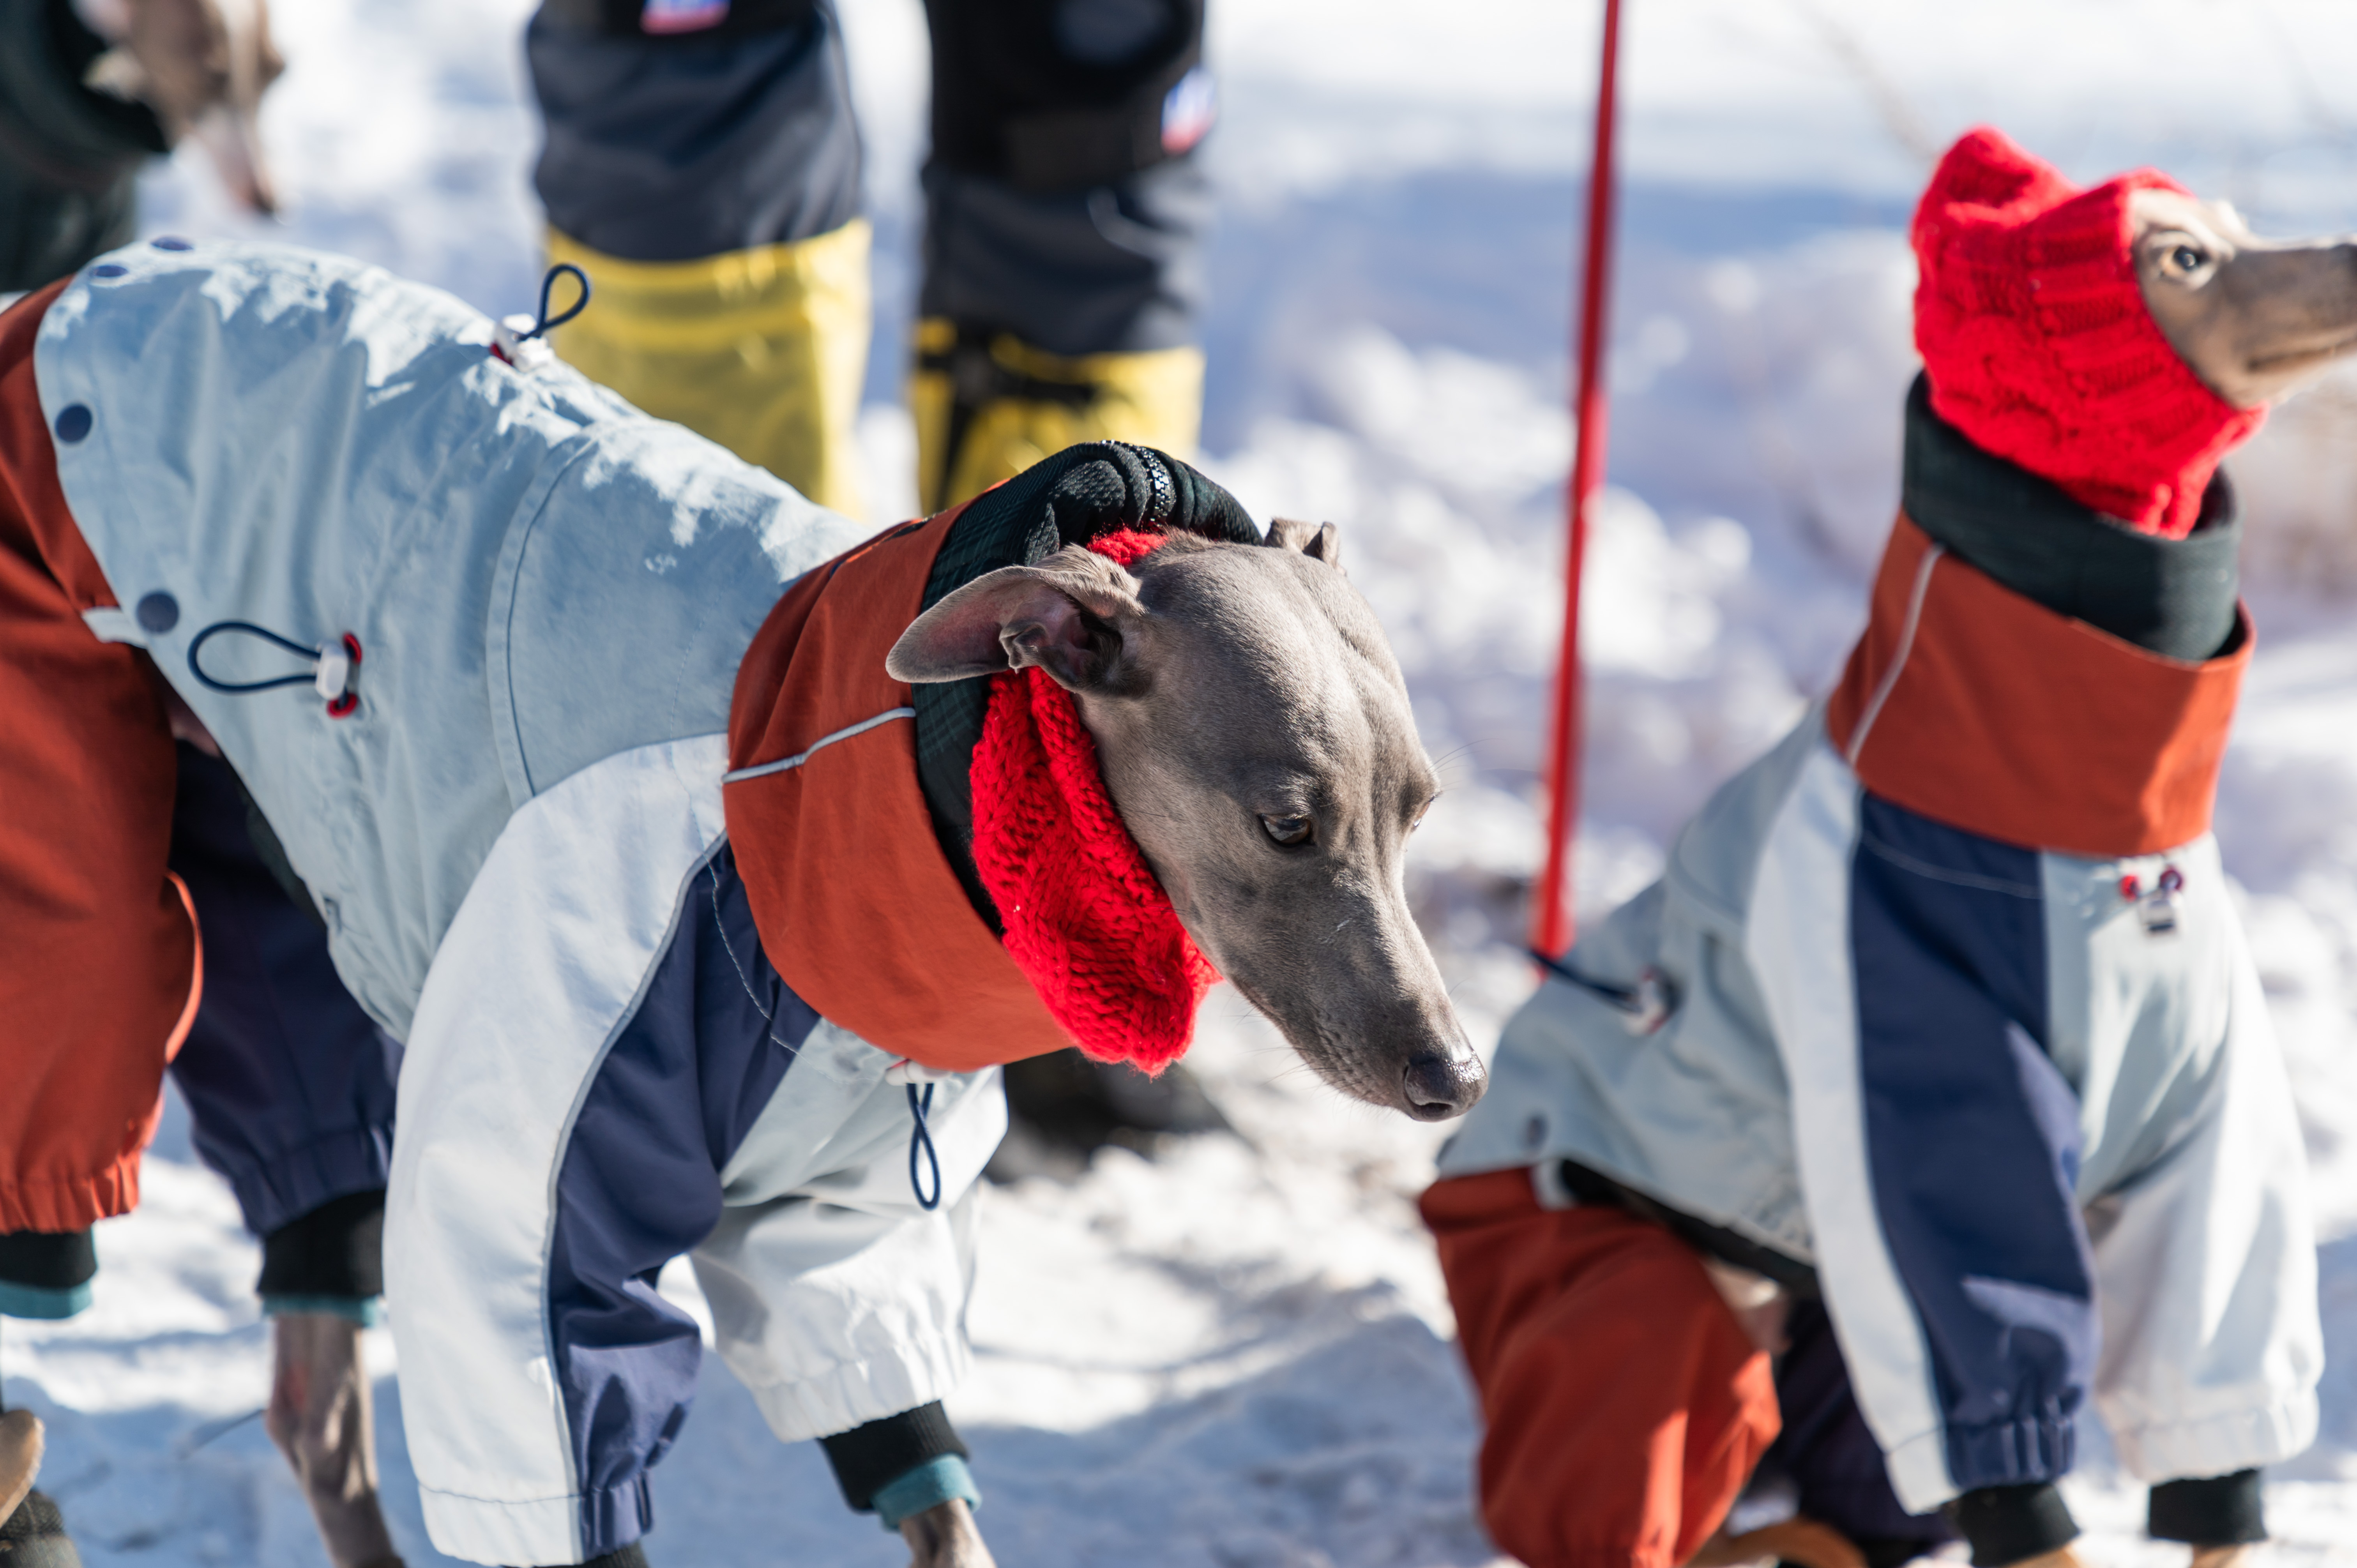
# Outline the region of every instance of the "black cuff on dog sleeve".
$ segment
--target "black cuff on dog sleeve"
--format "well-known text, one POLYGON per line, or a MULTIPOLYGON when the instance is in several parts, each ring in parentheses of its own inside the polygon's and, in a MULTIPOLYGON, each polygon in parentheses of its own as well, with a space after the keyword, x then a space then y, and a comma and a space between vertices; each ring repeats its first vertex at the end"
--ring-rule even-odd
POLYGON ((264 1296, 316 1296, 369 1299, 382 1294, 382 1244, 385 1192, 380 1188, 342 1196, 275 1230, 264 1239, 262 1273, 256 1291, 264 1296))
POLYGON ((939 1401, 920 1408, 866 1423, 849 1432, 820 1439, 847 1503, 856 1512, 873 1511, 873 1498, 879 1489, 925 1463, 946 1455, 970 1456, 939 1401))
POLYGON ((648 1568, 648 1560, 640 1542, 635 1542, 587 1563, 580 1568, 648 1568))
POLYGON ((1866 1568, 1905 1568, 1931 1555, 1940 1543, 1920 1537, 1857 1537, 1851 1541, 1865 1560, 1866 1568))
POLYGON ((2147 1531, 2154 1539, 2212 1546, 2257 1542, 2267 1539, 2260 1473, 2255 1467, 2216 1477, 2176 1480, 2155 1485, 2149 1494, 2147 1531))
POLYGON ((1964 1493, 1949 1506, 1955 1525, 1971 1545, 1974 1568, 2000 1568, 2064 1546, 2081 1533, 2059 1489, 2050 1482, 1977 1488, 1964 1493))
POLYGON ((83 1230, 66 1232, 22 1231, 0 1234, 0 1282, 51 1291, 68 1291, 89 1282, 98 1271, 91 1231, 83 1230))

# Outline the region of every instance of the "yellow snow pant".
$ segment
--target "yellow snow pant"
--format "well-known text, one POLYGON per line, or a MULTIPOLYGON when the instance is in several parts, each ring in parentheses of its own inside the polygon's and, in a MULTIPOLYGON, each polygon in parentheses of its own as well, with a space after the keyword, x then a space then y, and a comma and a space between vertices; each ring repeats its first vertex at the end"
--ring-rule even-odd
POLYGON ((814 501, 856 519, 863 516, 855 429, 871 331, 870 225, 862 218, 805 241, 765 245, 683 262, 637 263, 602 254, 552 229, 547 239, 549 260, 579 265, 593 281, 593 302, 583 314, 551 335, 559 357, 652 415, 683 424, 777 475, 814 501))
POLYGON ((1075 443, 1110 439, 1153 446, 1183 459, 1192 459, 1200 435, 1204 368, 1202 350, 1190 347, 1069 357, 1047 353, 1005 332, 962 349, 952 322, 929 317, 917 324, 917 360, 908 392, 918 443, 920 512, 928 515, 959 503, 1075 443), (973 354, 971 371, 958 357, 973 354))

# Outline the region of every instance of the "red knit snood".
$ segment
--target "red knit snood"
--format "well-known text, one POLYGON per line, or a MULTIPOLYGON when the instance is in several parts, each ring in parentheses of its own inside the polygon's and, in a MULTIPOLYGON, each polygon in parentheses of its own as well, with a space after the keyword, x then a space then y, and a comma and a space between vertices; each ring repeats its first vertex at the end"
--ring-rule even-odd
MULTIPOLYGON (((1037 667, 996 675, 970 771, 977 871, 1003 918, 1006 950, 1086 1056, 1157 1072, 1182 1055, 1190 1041, 1197 1004, 1218 975, 1189 939, 1103 786, 1094 747, 1071 696, 1037 667)), ((1160 545, 1163 537, 1124 531, 1092 541, 1090 548, 1125 566, 1160 545)))
POLYGON ((2140 188, 2183 189, 2157 170, 2138 170, 2083 192, 1998 132, 1984 127, 1966 134, 1944 156, 1913 218, 1912 240, 1920 268, 1915 328, 1935 412, 1979 447, 2048 478, 2083 503, 2148 532, 2182 538, 2197 522, 2203 494, 2221 457, 2258 428, 2265 411, 2235 409, 2209 390, 2170 347, 2146 307, 2135 271, 2128 197, 2140 188))

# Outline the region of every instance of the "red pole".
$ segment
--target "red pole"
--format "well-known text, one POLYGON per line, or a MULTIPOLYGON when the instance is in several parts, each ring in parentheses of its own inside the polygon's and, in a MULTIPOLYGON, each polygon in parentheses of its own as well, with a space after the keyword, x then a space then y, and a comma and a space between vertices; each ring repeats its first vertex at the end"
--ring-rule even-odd
POLYGON ((1620 0, 1605 0, 1575 389, 1576 446, 1567 496, 1568 532, 1563 643, 1554 689, 1545 771, 1549 805, 1546 854, 1540 881, 1534 890, 1531 940, 1534 949, 1549 957, 1560 956, 1571 944, 1574 926, 1566 897, 1572 838, 1577 821, 1581 714, 1578 635, 1582 565, 1586 539, 1604 478, 1607 426, 1603 350, 1607 335, 1607 303, 1612 233, 1620 0))

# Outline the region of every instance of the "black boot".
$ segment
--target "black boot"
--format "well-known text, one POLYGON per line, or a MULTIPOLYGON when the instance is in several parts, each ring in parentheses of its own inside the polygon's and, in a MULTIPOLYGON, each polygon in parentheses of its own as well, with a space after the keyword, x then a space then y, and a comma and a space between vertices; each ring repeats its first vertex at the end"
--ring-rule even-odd
POLYGON ((0 1568, 81 1568, 81 1560, 66 1532, 62 1517, 55 1502, 38 1488, 28 1493, 12 1515, 0 1523, 0 1568))

